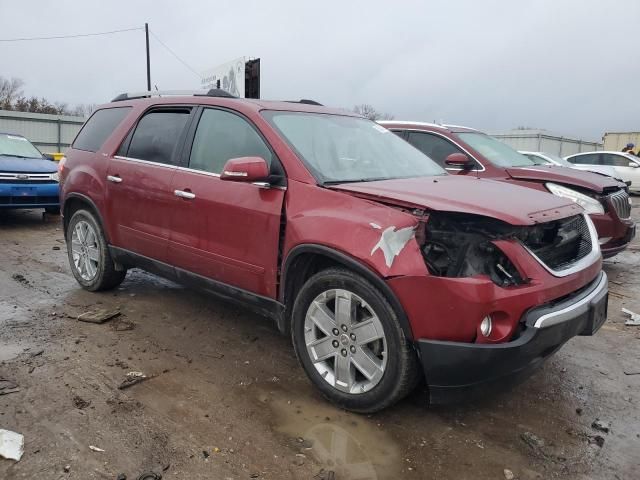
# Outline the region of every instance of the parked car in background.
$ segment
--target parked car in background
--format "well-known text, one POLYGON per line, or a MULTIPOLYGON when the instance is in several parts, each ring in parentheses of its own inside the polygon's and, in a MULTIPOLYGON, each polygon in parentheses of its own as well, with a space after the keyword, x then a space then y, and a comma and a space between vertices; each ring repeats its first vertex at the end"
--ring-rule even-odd
POLYGON ((93 112, 60 165, 65 235, 71 269, 80 286, 91 291, 113 288, 124 280, 128 268, 139 267, 238 302, 274 319, 282 333, 290 333, 297 357, 308 377, 327 398, 346 409, 370 413, 393 404, 413 389, 424 371, 432 402, 448 401, 480 385, 507 386, 512 379, 525 377, 568 340, 577 335, 592 335, 606 319, 607 283, 593 222, 573 200, 491 180, 452 176, 426 156, 379 125, 355 114, 329 109, 309 101, 281 102, 235 98, 219 90, 189 96, 155 92, 121 96, 93 112))
POLYGON ((588 152, 567 156, 566 160, 576 168, 583 170, 593 171, 619 178, 626 182, 631 182, 629 186, 630 191, 636 193, 640 193, 640 158, 632 154, 628 153, 609 151, 601 151, 597 152, 588 152))
POLYGON ((472 128, 416 122, 383 121, 379 123, 406 140, 453 174, 495 179, 547 192, 575 201, 589 213, 596 226, 603 255, 608 258, 625 249, 635 234, 635 224, 631 219, 631 206, 626 184, 607 176, 551 165, 539 165, 502 142, 472 128))
POLYGON ((0 208, 43 208, 50 213, 59 213, 59 189, 57 167, 57 162, 44 158, 40 151, 24 136, 7 133, 0 133, 0 208))
POLYGON ((549 153, 543 152, 519 151, 518 152, 530 159, 534 164, 539 165, 552 165, 570 168, 575 168, 572 164, 563 158, 557 155, 549 153))

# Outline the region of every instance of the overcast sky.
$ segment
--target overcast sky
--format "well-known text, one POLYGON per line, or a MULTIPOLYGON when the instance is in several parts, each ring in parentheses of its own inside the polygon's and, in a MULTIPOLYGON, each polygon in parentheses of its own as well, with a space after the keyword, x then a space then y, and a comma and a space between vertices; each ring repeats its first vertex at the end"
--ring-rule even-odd
MULTIPOLYGON (((0 38, 7 38, 90 33, 150 25, 150 30, 198 72, 242 56, 261 57, 263 98, 284 99, 313 98, 327 105, 351 108, 354 104, 367 103, 402 120, 444 121, 492 131, 508 130, 518 126, 544 128, 560 134, 598 140, 605 131, 640 130, 640 0, 559 0, 361 1, 164 1, 64 1, 0 0, 0 38)), ((71 103, 103 103, 122 91, 138 91, 146 88, 143 30, 98 37, 12 43, 0 42, 0 75, 24 79, 26 94, 71 103)), ((199 77, 175 59, 152 36, 151 43, 152 83, 162 89, 199 88, 199 77)))

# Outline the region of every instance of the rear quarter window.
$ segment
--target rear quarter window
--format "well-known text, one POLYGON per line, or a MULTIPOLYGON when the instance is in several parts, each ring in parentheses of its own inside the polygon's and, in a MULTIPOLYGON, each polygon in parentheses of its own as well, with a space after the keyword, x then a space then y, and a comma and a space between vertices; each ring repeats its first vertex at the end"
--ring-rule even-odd
POLYGON ((86 151, 95 152, 99 150, 109 136, 130 111, 131 107, 116 107, 112 108, 102 109, 95 112, 87 121, 76 138, 72 146, 73 148, 86 151))

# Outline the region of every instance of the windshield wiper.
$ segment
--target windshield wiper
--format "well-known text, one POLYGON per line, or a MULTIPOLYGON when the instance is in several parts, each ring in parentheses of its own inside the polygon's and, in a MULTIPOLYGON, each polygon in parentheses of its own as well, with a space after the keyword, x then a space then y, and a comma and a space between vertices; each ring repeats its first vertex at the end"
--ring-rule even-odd
POLYGON ((33 158, 35 157, 31 157, 25 156, 12 154, 2 153, 0 153, 0 156, 5 156, 21 158, 33 158))
POLYGON ((354 179, 338 180, 334 180, 324 181, 321 185, 333 185, 347 183, 359 183, 375 181, 388 180, 390 177, 371 177, 367 178, 354 179))

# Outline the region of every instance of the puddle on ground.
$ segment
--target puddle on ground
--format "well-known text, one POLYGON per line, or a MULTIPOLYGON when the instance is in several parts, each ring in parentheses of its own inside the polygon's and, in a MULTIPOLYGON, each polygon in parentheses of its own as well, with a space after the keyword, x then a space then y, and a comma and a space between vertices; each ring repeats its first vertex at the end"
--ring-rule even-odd
POLYGON ((290 401, 281 397, 279 392, 261 393, 259 400, 263 403, 267 403, 273 412, 273 429, 290 437, 304 440, 301 444, 302 453, 313 458, 324 469, 334 471, 336 479, 355 480, 373 480, 396 477, 400 474, 401 458, 400 449, 388 435, 378 427, 374 419, 349 413, 320 402, 316 399, 307 401, 301 398, 290 401))

